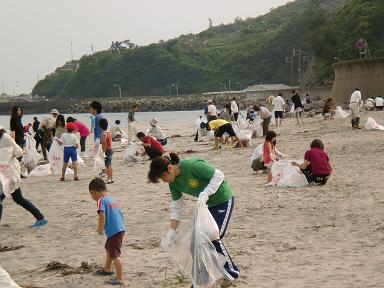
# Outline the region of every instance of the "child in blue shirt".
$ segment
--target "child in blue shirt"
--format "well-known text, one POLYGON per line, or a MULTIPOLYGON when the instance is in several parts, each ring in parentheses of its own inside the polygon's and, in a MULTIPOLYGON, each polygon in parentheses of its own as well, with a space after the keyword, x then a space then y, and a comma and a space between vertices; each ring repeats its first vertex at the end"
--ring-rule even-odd
POLYGON ((104 267, 99 269, 97 272, 98 275, 106 276, 113 275, 112 266, 112 261, 114 264, 116 272, 116 277, 109 284, 116 285, 124 285, 123 278, 123 270, 121 258, 120 259, 122 242, 125 231, 125 227, 124 218, 117 202, 112 196, 107 194, 106 183, 101 179, 97 178, 92 180, 89 185, 89 190, 92 197, 97 203, 99 219, 98 224, 98 234, 102 236, 104 231, 107 236, 107 239, 105 244, 106 254, 106 261, 104 267))

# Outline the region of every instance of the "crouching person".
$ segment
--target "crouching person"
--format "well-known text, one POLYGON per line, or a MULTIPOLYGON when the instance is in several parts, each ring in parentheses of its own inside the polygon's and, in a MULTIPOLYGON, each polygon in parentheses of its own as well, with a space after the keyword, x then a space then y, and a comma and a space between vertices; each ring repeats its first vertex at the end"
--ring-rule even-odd
POLYGON ((304 156, 304 163, 300 164, 292 161, 292 165, 299 167, 306 177, 309 184, 310 183, 314 183, 322 185, 326 184, 332 172, 332 165, 329 158, 327 154, 324 150, 324 146, 321 140, 315 138, 310 145, 311 149, 307 151, 304 156))
POLYGON ((145 154, 144 152, 143 155, 147 154, 151 160, 159 156, 162 156, 164 152, 164 149, 160 142, 151 136, 147 135, 147 136, 142 132, 138 132, 137 134, 137 138, 141 141, 143 146, 145 150, 145 154))

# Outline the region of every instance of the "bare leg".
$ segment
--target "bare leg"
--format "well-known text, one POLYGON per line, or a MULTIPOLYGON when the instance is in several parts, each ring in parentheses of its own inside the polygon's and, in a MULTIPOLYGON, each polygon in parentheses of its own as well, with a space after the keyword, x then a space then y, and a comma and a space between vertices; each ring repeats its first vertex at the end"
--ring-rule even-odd
POLYGON ((219 143, 220 143, 219 139, 221 139, 219 137, 215 137, 215 147, 216 149, 219 148, 219 143))
POLYGON ((78 177, 77 172, 78 174, 78 168, 77 161, 73 161, 72 164, 72 165, 74 172, 74 177, 78 177))
POLYGON ((267 178, 268 176, 267 180, 269 184, 272 180, 272 174, 270 170, 268 173, 268 174, 267 178))
POLYGON ((104 271, 109 272, 113 271, 112 270, 112 259, 109 255, 108 251, 106 251, 106 259, 104 269, 104 271))
POLYGON ((112 166, 107 166, 106 168, 107 180, 113 181, 112 180, 112 166))
POLYGON ((116 272, 116 278, 117 280, 122 282, 123 280, 123 273, 122 262, 120 257, 116 257, 118 258, 113 259, 116 272))
POLYGON ((69 164, 64 162, 62 168, 62 176, 60 177, 64 178, 65 177, 65 173, 68 165, 69 164))
POLYGON ((237 135, 235 138, 238 142, 240 147, 243 148, 243 145, 239 137, 237 135))

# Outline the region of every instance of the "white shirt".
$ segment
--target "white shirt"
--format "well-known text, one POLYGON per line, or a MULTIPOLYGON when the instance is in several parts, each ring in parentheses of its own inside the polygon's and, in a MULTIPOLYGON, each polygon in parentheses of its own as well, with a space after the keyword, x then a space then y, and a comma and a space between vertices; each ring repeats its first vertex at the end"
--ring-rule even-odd
POLYGON ((384 99, 378 96, 378 97, 375 98, 375 101, 376 107, 380 107, 384 106, 384 99))
POLYGON ((71 147, 76 146, 77 143, 78 145, 78 140, 75 134, 74 133, 70 133, 66 132, 62 134, 61 138, 60 138, 63 143, 64 147, 71 147))
POLYGON ((211 116, 216 116, 217 114, 217 110, 215 105, 214 104, 210 104, 208 107, 208 115, 211 116))
POLYGON ((260 111, 258 111, 261 118, 264 119, 265 119, 271 116, 271 114, 267 108, 261 107, 260 106, 260 111))
POLYGON ((238 106, 234 100, 232 100, 231 103, 231 112, 234 113, 238 113, 239 111, 238 106))
POLYGON ((121 129, 121 128, 116 124, 114 125, 110 128, 110 132, 111 132, 113 138, 114 138, 118 135, 123 136, 124 134, 124 133, 121 129))
POLYGON ((158 140, 165 139, 166 137, 164 133, 160 127, 158 126, 154 127, 153 127, 148 131, 148 135, 149 134, 154 137, 158 140))
POLYGON ((284 111, 283 106, 285 105, 285 101, 284 100, 281 96, 276 96, 278 97, 275 97, 273 102, 274 106, 274 111, 284 111))
POLYGON ((360 104, 361 100, 361 92, 357 90, 353 92, 350 99, 350 103, 353 103, 360 104))
POLYGON ((19 162, 17 158, 22 156, 23 155, 23 151, 21 147, 17 144, 16 143, 12 137, 6 133, 3 133, 2 137, 0 139, 0 149, 3 148, 10 148, 8 149, 2 149, 1 153, 5 153, 7 151, 13 151, 12 155, 1 155, 6 158, 9 156, 12 158, 11 162, 15 169, 16 167, 17 171, 20 171, 20 166, 19 162))

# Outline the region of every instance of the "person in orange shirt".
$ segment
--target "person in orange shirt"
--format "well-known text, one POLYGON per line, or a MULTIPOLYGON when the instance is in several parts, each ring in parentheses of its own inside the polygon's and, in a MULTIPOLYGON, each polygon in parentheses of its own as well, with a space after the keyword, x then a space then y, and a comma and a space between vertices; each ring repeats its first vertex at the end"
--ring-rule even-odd
POLYGON ((112 135, 110 131, 108 129, 108 123, 107 119, 103 118, 104 119, 100 119, 99 123, 100 127, 103 131, 102 137, 101 138, 101 142, 102 148, 105 154, 105 164, 107 177, 106 184, 111 184, 115 182, 112 179, 112 157, 113 153, 112 144, 112 135))

